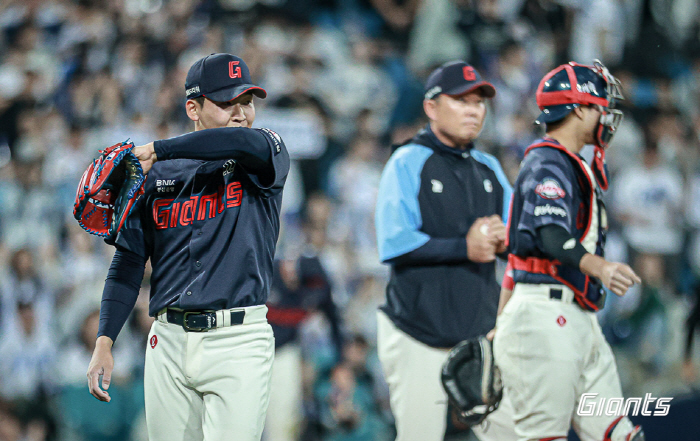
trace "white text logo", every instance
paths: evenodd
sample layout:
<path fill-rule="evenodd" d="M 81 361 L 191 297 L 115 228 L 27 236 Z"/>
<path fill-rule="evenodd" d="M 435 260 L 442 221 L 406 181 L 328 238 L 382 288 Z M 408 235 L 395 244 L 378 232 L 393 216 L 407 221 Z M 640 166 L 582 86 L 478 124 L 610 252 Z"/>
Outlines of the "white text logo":
<path fill-rule="evenodd" d="M 652 397 L 652 393 L 647 393 L 643 399 L 638 397 L 624 399 L 622 398 L 603 398 L 597 399 L 598 393 L 583 393 L 581 397 L 577 410 L 577 415 L 582 416 L 620 416 L 624 415 L 635 416 L 664 416 L 668 415 L 670 408 L 671 397 L 662 397 L 658 398 Z M 656 402 L 654 409 L 649 406 L 654 402 Z"/>
<path fill-rule="evenodd" d="M 166 192 L 174 192 L 175 190 L 175 186 L 176 180 L 172 179 L 166 179 L 162 180 L 158 179 L 157 181 L 156 179 L 156 184 L 157 192 L 163 193 Z"/>
<path fill-rule="evenodd" d="M 535 207 L 534 212 L 534 216 L 553 215 L 557 215 L 563 217 L 567 217 L 567 213 L 563 208 L 559 207 L 552 206 L 548 204 L 544 206 L 539 206 Z"/>

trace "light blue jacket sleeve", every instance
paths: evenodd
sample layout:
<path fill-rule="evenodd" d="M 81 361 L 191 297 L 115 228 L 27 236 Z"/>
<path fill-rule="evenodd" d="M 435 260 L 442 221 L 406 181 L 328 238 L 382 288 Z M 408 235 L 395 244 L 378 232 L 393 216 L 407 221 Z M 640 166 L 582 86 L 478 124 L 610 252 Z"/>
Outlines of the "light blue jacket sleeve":
<path fill-rule="evenodd" d="M 414 144 L 410 144 L 397 149 L 386 164 L 380 181 L 375 216 L 375 222 L 380 260 L 384 262 L 412 251 L 424 245 L 431 238 L 426 234 L 418 230 L 423 226 L 418 199 L 421 172 L 426 161 L 433 153 L 430 148 Z"/>

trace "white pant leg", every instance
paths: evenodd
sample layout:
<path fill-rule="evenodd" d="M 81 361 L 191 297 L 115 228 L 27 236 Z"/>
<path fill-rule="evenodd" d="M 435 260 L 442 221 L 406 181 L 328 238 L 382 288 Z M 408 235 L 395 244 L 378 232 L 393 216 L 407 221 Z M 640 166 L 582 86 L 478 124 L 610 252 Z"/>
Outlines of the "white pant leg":
<path fill-rule="evenodd" d="M 597 398 L 591 402 L 599 403 L 603 398 L 607 404 L 611 398 L 623 400 L 618 371 L 612 351 L 603 334 L 595 314 L 588 314 L 591 321 L 590 331 L 593 336 L 594 345 L 584 367 L 581 381 L 579 399 L 582 393 L 597 393 Z M 600 415 L 580 416 L 574 412 L 573 425 L 581 441 L 602 441 L 611 425 L 618 419 L 618 415 L 613 416 L 607 415 Z M 618 424 L 616 435 L 620 433 L 625 435 L 634 429 L 634 424 L 625 416 Z M 576 405 L 578 409 L 579 401 L 577 399 Z"/>
<path fill-rule="evenodd" d="M 534 298 L 519 294 L 517 284 L 513 295 L 497 321 L 496 335 L 494 339 L 494 360 L 501 370 L 506 392 L 510 397 L 514 412 L 516 433 L 521 441 L 553 437 L 566 438 L 579 394 L 579 383 L 585 358 L 590 351 L 592 339 L 589 315 L 576 305 L 546 298 Z M 558 321 L 560 315 L 565 321 Z"/>
<path fill-rule="evenodd" d="M 446 430 L 447 398 L 440 381 L 441 368 L 447 356 L 448 350 L 432 348 L 414 339 L 398 329 L 383 312 L 378 311 L 378 354 L 390 392 L 390 406 L 396 422 L 397 441 L 442 441 Z"/>
<path fill-rule="evenodd" d="M 300 346 L 293 341 L 276 350 L 272 371 L 270 393 L 270 398 L 264 432 L 264 439 L 271 441 L 296 441 L 299 436 L 301 422 L 303 417 L 302 406 L 302 355 Z"/>
<path fill-rule="evenodd" d="M 480 441 L 516 441 L 517 437 L 515 432 L 514 411 L 508 392 L 504 391 L 503 397 L 497 410 L 488 415 L 484 422 L 477 426 L 473 426 L 471 429 Z"/>
<path fill-rule="evenodd" d="M 155 321 L 152 326 L 149 336 L 149 344 L 146 350 L 144 379 L 145 401 L 145 409 L 148 435 L 149 441 L 199 441 L 203 439 L 202 426 L 202 412 L 203 404 L 201 395 L 190 386 L 183 371 L 183 363 L 186 351 L 187 336 L 181 327 L 171 324 L 165 324 Z"/>
<path fill-rule="evenodd" d="M 257 441 L 261 439 L 269 398 L 271 372 L 274 356 L 274 341 L 273 332 L 268 322 L 247 324 L 218 329 L 204 333 L 195 333 L 195 338 L 200 340 L 196 346 L 200 350 L 195 358 L 197 366 L 193 366 L 193 371 L 199 370 L 195 384 L 198 391 L 203 394 L 204 402 L 203 429 L 205 441 Z"/>

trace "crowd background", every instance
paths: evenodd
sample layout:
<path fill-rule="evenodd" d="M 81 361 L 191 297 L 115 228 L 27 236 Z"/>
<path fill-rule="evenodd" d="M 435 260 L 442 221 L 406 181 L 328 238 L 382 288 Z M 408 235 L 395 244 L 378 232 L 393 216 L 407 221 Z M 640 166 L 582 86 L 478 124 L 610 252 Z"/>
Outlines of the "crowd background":
<path fill-rule="evenodd" d="M 137 145 L 193 130 L 184 112 L 184 78 L 192 61 L 216 51 L 238 54 L 249 64 L 254 80 L 269 92 L 267 100 L 256 100 L 258 127 L 269 127 L 282 134 L 294 162 L 285 188 L 276 280 L 270 302 L 284 305 L 284 295 L 294 295 L 305 312 L 283 343 L 298 346 L 302 361 L 294 381 L 300 382 L 300 437 L 305 440 L 393 440 L 387 390 L 376 357 L 376 309 L 383 301 L 388 269 L 378 261 L 374 233 L 373 212 L 379 178 L 392 144 L 405 141 L 426 123 L 422 113 L 422 85 L 428 73 L 444 61 L 461 58 L 473 64 L 497 88 L 478 147 L 499 157 L 512 182 L 526 146 L 543 132 L 532 123 L 538 112 L 533 95 L 542 75 L 569 59 L 588 64 L 598 57 L 623 81 L 625 118 L 607 156 L 612 183 L 607 195 L 610 223 L 607 252 L 611 259 L 630 262 L 645 282 L 623 298 L 611 298 L 599 318 L 616 354 L 625 396 L 679 396 L 698 388 L 698 344 L 691 338 L 699 319 L 700 261 L 700 7 L 694 0 L 3 0 L 0 5 L 0 440 L 144 440 L 142 370 L 148 330 L 148 271 L 135 311 L 114 346 L 116 363 L 109 404 L 97 402 L 87 391 L 85 374 L 95 342 L 102 287 L 113 249 L 81 230 L 71 215 L 74 193 L 81 174 L 99 149 L 129 138 Z M 319 286 L 330 297 L 322 302 L 304 300 L 307 294 L 318 300 Z"/>

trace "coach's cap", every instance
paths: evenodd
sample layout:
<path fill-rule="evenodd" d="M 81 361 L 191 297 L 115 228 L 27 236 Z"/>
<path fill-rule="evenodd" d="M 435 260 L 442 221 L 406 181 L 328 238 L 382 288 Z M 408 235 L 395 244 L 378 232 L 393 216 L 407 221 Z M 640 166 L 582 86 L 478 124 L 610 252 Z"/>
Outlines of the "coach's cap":
<path fill-rule="evenodd" d="M 425 88 L 425 100 L 433 99 L 440 94 L 444 94 L 452 96 L 457 96 L 472 92 L 477 89 L 481 89 L 485 97 L 492 98 L 496 93 L 494 86 L 488 82 L 484 81 L 476 70 L 464 61 L 459 60 L 446 63 L 434 70 L 428 78 Z"/>
<path fill-rule="evenodd" d="M 265 98 L 267 94 L 264 89 L 253 84 L 246 63 L 239 57 L 224 53 L 216 53 L 200 59 L 193 64 L 188 73 L 185 84 L 186 98 L 190 99 L 203 96 L 213 101 L 222 102 L 230 101 L 247 92 L 251 92 L 261 98 Z"/>

